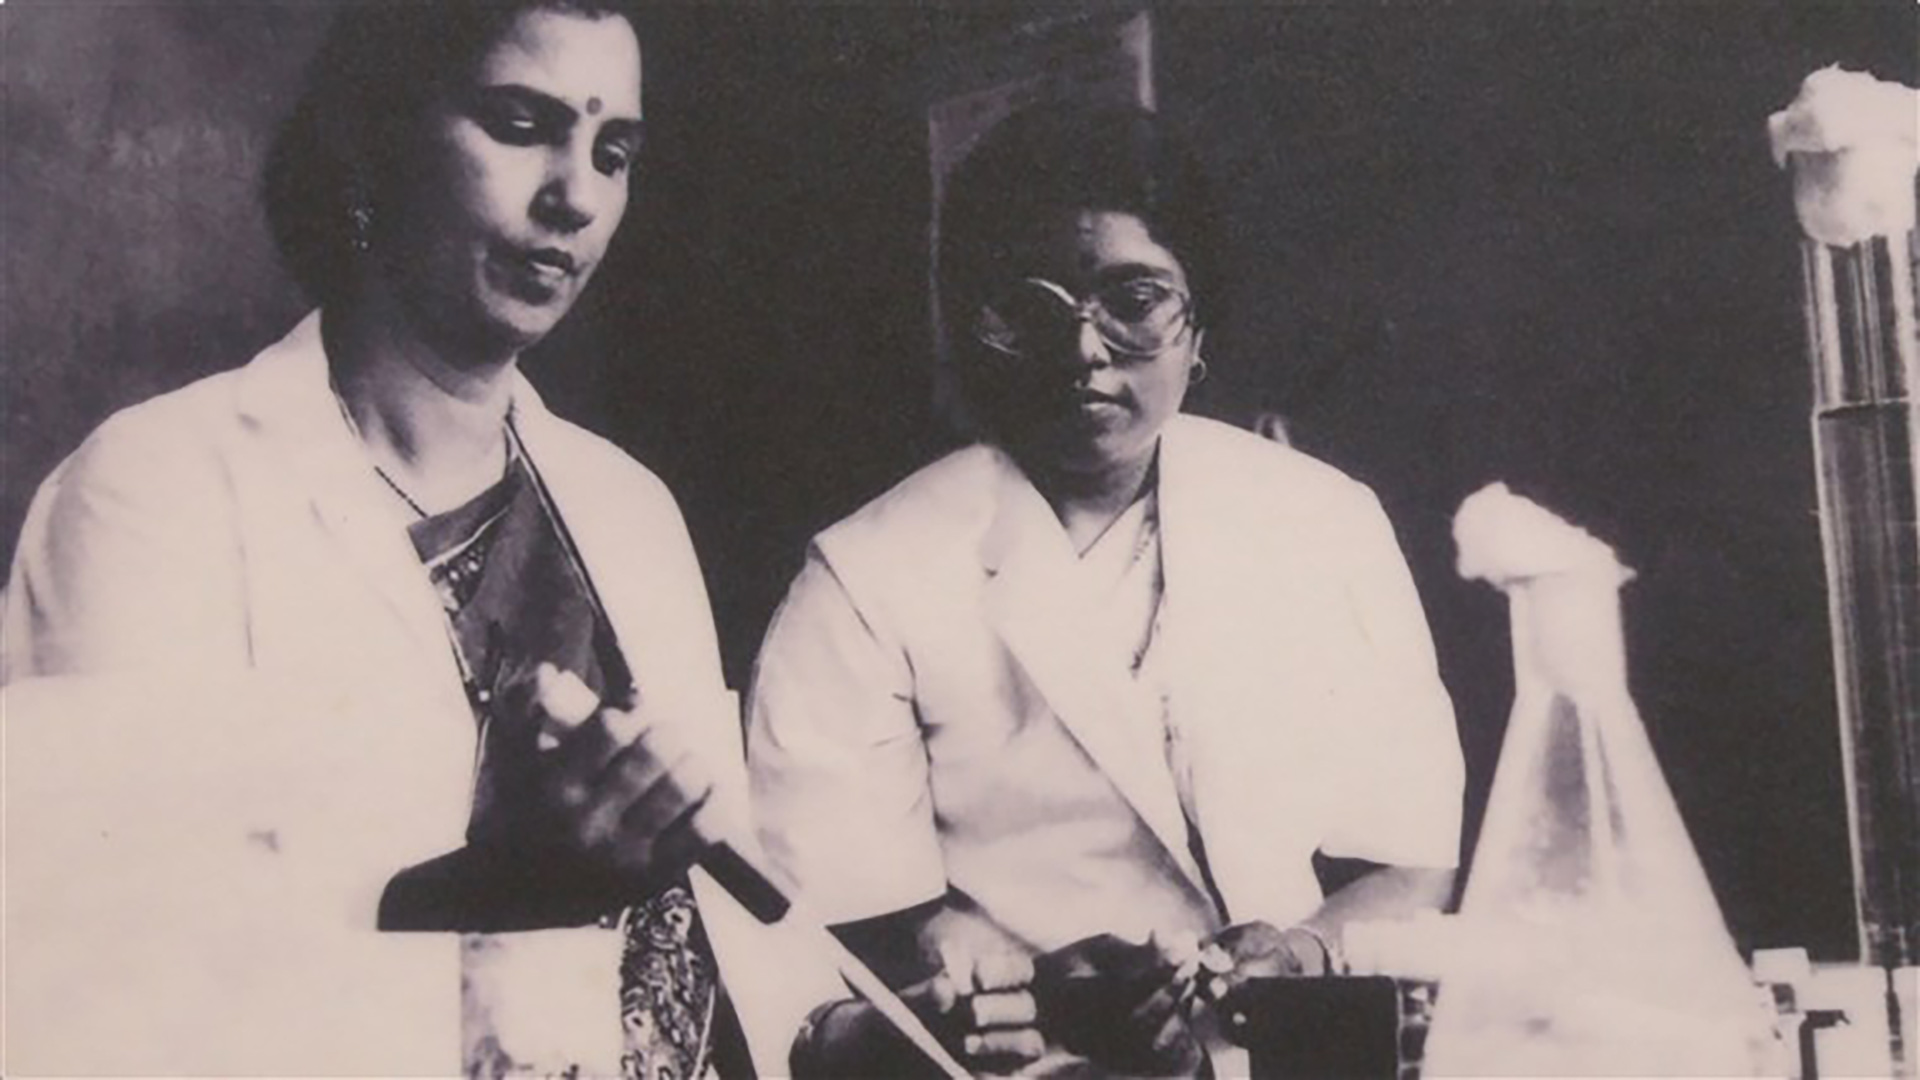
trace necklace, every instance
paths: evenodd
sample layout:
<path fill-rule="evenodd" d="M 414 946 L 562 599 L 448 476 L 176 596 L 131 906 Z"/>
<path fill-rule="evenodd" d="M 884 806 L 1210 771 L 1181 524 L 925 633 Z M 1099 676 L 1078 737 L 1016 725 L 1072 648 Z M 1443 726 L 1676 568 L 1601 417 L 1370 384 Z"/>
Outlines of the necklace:
<path fill-rule="evenodd" d="M 381 465 L 369 459 L 370 466 L 379 479 L 423 521 L 431 516 Z M 337 407 L 350 433 L 361 446 L 364 453 L 367 449 L 366 441 L 360 428 L 330 372 L 327 383 Z"/>
<path fill-rule="evenodd" d="M 398 498 L 399 497 L 422 521 L 432 516 L 389 474 L 378 463 L 373 463 L 372 468 L 376 474 Z"/>
<path fill-rule="evenodd" d="M 369 459 L 369 464 L 374 472 L 390 491 L 395 495 L 422 521 L 433 516 L 389 473 L 377 462 Z M 327 383 L 341 415 L 349 431 L 365 451 L 368 445 L 361 430 L 330 372 Z M 507 468 L 511 468 L 513 455 L 511 441 L 502 437 L 508 443 Z M 503 430 L 511 425 L 503 425 Z"/>

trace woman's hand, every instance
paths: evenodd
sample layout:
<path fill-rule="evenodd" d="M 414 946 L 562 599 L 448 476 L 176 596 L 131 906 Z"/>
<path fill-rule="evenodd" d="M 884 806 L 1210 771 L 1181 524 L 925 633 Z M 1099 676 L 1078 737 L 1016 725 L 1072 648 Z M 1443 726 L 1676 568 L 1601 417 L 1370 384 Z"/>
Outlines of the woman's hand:
<path fill-rule="evenodd" d="M 1216 1000 L 1223 998 L 1253 977 L 1315 977 L 1328 974 L 1334 962 L 1321 936 L 1300 926 L 1277 929 L 1267 922 L 1253 921 L 1233 926 L 1219 932 L 1203 946 L 1203 953 L 1224 956 L 1226 961 L 1203 989 L 1206 995 Z"/>
<path fill-rule="evenodd" d="M 543 663 L 533 679 L 533 711 L 543 724 L 538 744 L 542 752 L 543 787 L 563 831 L 563 842 L 623 877 L 651 883 L 682 872 L 712 842 L 720 838 L 713 813 L 703 813 L 714 793 L 715 781 L 689 739 L 664 719 L 642 717 L 638 711 L 605 706 L 577 677 Z"/>
<path fill-rule="evenodd" d="M 1044 1031 L 1067 1048 L 1113 1071 L 1134 1075 L 1190 1076 L 1198 1072 L 1204 1054 L 1188 1023 L 1194 992 L 1192 957 L 1175 955 L 1155 941 L 1137 945 L 1107 933 L 1080 941 L 1039 959 L 1036 986 Z"/>
<path fill-rule="evenodd" d="M 1037 1006 L 1031 990 L 1033 967 L 1024 956 L 1009 954 L 982 959 L 966 970 L 948 969 L 901 991 L 899 997 L 958 1061 L 975 1074 L 1013 1074 L 1040 1058 L 1045 1052 L 1045 1042 L 1037 1026 Z M 790 1066 L 798 1080 L 855 1075 L 915 1077 L 939 1075 L 935 1069 L 865 1001 L 845 1000 L 820 1009 L 795 1047 Z"/>
<path fill-rule="evenodd" d="M 1023 955 L 1008 953 L 984 958 L 970 964 L 956 964 L 907 991 L 902 998 L 970 1071 L 1009 1075 L 1039 1059 L 1046 1050 L 1038 1025 L 1038 1009 L 1031 987 L 1034 977 L 1033 963 Z"/>

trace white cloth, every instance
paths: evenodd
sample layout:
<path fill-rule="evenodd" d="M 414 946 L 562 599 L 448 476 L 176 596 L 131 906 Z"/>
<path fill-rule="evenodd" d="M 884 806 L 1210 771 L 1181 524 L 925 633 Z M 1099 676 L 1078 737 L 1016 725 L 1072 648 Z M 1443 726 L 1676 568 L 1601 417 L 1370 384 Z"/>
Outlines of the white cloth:
<path fill-rule="evenodd" d="M 1064 532 L 1041 496 L 1001 451 L 976 445 L 936 462 L 817 538 L 762 647 L 749 714 L 749 763 L 762 846 L 835 921 L 876 917 L 960 890 L 982 917 L 947 921 L 952 934 L 990 933 L 993 942 L 1049 951 L 1094 933 L 1205 932 L 1217 926 L 1163 754 L 1135 736 L 1143 694 L 1094 642 L 1111 629 L 1087 624 L 1091 603 Z M 1196 824 L 1230 920 L 1291 924 L 1322 900 L 1311 865 L 1314 850 L 1397 865 L 1449 867 L 1457 862 L 1463 778 L 1458 739 L 1415 589 L 1386 518 L 1366 488 L 1298 453 L 1209 420 L 1176 417 L 1161 439 L 1158 508 L 1165 609 L 1155 658 L 1190 771 Z"/>
<path fill-rule="evenodd" d="M 116 414 L 46 481 L 30 508 L 8 588 L 0 656 L 6 687 L 8 1065 L 25 1074 L 445 1075 L 459 1072 L 459 966 L 456 935 L 375 933 L 376 900 L 391 873 L 464 843 L 476 737 L 435 594 L 407 536 L 405 509 L 385 490 L 343 422 L 329 388 L 317 314 L 244 366 Z M 514 388 L 514 422 L 581 554 L 648 708 L 691 721 L 710 746 L 709 763 L 741 786 L 738 713 L 725 689 L 700 569 L 672 496 L 653 475 L 610 444 L 549 414 L 524 379 Z M 767 932 L 697 872 L 694 884 L 721 969 L 764 1073 L 781 1074 L 799 1012 L 782 995 L 838 986 L 813 952 L 784 932 Z M 597 974 L 591 987 L 556 986 L 527 1000 L 547 1011 L 525 1023 L 617 1024 L 617 1004 Z"/>
<path fill-rule="evenodd" d="M 1165 762 L 1164 783 L 1170 784 L 1188 822 L 1198 820 L 1190 764 L 1171 706 L 1170 693 L 1159 658 L 1164 656 L 1162 620 L 1164 588 L 1158 531 L 1157 497 L 1151 492 L 1128 507 L 1078 559 L 1078 570 L 1088 579 L 1083 592 L 1096 606 L 1085 614 L 1086 624 L 1102 632 L 1085 646 L 1098 652 L 1100 664 L 1129 674 L 1128 692 L 1140 700 L 1122 716 L 1133 723 L 1132 736 L 1141 743 L 1141 754 L 1157 755 Z"/>

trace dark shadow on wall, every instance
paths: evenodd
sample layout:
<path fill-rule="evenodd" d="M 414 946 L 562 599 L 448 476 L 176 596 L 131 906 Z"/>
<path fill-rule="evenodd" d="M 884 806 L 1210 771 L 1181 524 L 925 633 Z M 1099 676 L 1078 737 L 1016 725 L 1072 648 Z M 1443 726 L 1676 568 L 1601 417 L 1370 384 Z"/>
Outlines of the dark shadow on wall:
<path fill-rule="evenodd" d="M 0 396 L 6 417 L 0 475 L 0 523 L 9 557 L 34 486 L 109 412 L 240 362 L 284 330 L 303 308 L 296 290 L 276 270 L 256 197 L 257 173 L 274 120 L 291 104 L 299 63 L 316 45 L 328 12 L 310 5 L 28 4 L 3 12 L 4 152 L 0 154 L 0 234 L 5 240 L 0 266 Z"/>

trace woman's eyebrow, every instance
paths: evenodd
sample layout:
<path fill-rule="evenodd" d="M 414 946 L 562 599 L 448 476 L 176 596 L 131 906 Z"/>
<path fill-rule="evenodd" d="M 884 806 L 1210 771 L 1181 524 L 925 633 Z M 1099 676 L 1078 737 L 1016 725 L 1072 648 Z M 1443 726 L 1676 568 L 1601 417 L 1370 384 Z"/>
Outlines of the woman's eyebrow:
<path fill-rule="evenodd" d="M 1179 274 L 1174 268 L 1147 263 L 1131 262 L 1100 268 L 1094 275 L 1094 280 L 1101 285 L 1146 278 L 1171 283 L 1175 282 Z"/>
<path fill-rule="evenodd" d="M 507 98 L 547 111 L 564 114 L 568 119 L 578 119 L 582 114 L 581 108 L 563 98 L 548 92 L 522 83 L 505 82 L 480 86 L 476 93 L 483 98 Z M 614 116 L 605 121 L 605 126 L 624 125 L 639 126 L 642 122 L 638 116 Z"/>
<path fill-rule="evenodd" d="M 579 110 L 564 100 L 551 94 L 520 83 L 498 83 L 479 86 L 475 91 L 475 96 L 481 99 L 503 99 L 550 113 L 563 113 L 570 119 L 579 116 Z"/>
<path fill-rule="evenodd" d="M 623 117 L 607 120 L 601 127 L 602 136 L 624 142 L 637 147 L 644 143 L 645 124 L 642 120 Z"/>

